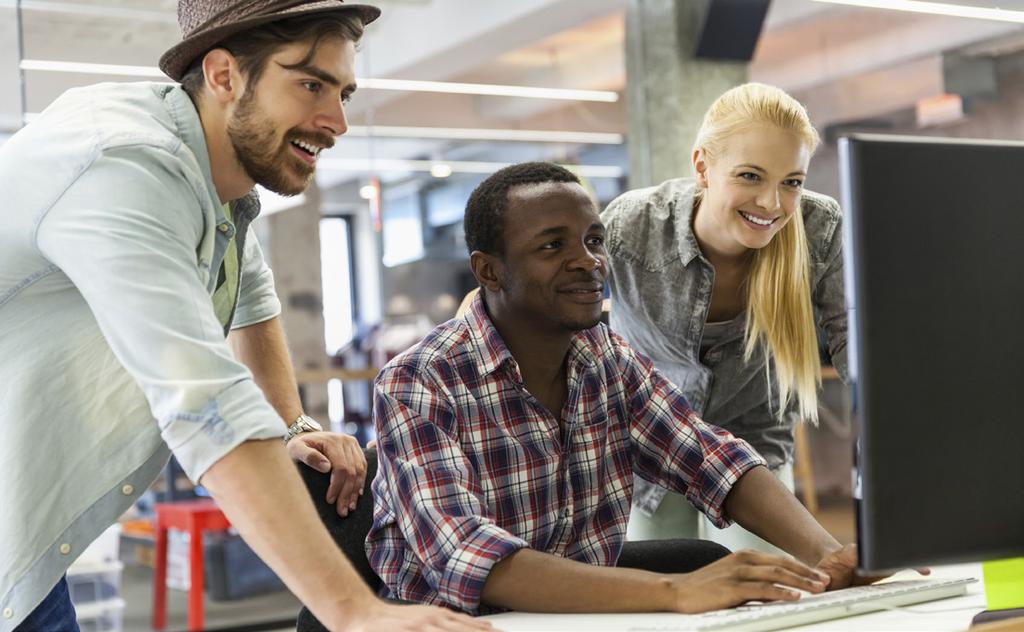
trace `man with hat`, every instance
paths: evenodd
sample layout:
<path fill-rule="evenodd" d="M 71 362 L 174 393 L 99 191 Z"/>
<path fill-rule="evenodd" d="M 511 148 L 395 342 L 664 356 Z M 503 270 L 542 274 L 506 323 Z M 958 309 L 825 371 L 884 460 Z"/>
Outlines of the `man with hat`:
<path fill-rule="evenodd" d="M 440 609 L 387 605 L 372 594 L 331 540 L 317 515 L 288 455 L 334 476 L 328 495 L 343 516 L 355 507 L 365 475 L 365 462 L 353 438 L 325 433 L 303 413 L 282 332 L 272 276 L 249 226 L 259 211 L 255 183 L 286 196 L 301 192 L 312 177 L 319 153 L 348 129 L 343 106 L 356 88 L 353 71 L 355 45 L 379 9 L 335 0 L 180 0 L 178 10 L 184 38 L 161 58 L 160 67 L 180 84 L 103 84 L 68 91 L 0 149 L 0 189 L 7 200 L 0 235 L 0 457 L 0 632 L 78 630 L 63 575 L 73 559 L 145 491 L 173 452 L 191 479 L 204 484 L 241 535 L 330 629 L 483 630 L 490 626 Z"/>

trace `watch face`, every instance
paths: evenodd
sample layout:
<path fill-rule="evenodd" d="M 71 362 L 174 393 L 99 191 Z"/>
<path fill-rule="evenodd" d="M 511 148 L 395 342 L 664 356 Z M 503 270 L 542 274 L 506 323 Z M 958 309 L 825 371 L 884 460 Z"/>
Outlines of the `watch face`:
<path fill-rule="evenodd" d="M 322 427 L 317 421 L 310 417 L 304 415 L 300 419 L 304 428 L 308 431 L 321 431 Z"/>

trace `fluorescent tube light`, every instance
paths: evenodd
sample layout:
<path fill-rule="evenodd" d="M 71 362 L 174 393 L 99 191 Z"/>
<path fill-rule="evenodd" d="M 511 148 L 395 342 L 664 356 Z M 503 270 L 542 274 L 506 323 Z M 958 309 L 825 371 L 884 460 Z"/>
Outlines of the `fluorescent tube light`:
<path fill-rule="evenodd" d="M 600 102 L 617 102 L 619 98 L 617 92 L 611 91 L 581 90 L 503 85 L 411 80 L 378 78 L 367 78 L 356 80 L 360 87 L 370 89 L 444 93 L 515 97 Z"/>
<path fill-rule="evenodd" d="M 433 177 L 441 179 L 449 177 L 452 173 L 452 169 L 451 166 L 445 163 L 439 163 L 432 166 L 430 172 Z"/>
<path fill-rule="evenodd" d="M 620 96 L 613 91 L 577 90 L 506 85 L 372 78 L 359 78 L 356 83 L 364 89 L 498 96 L 596 102 L 617 102 Z M 22 70 L 139 77 L 168 78 L 157 67 L 87 63 L 51 60 L 24 59 L 19 65 Z"/>
<path fill-rule="evenodd" d="M 487 141 L 507 141 L 553 143 L 618 145 L 624 142 L 624 135 L 615 133 L 569 132 L 538 130 L 514 130 L 478 128 L 402 127 L 375 126 L 371 128 L 362 126 L 350 126 L 345 136 L 352 137 L 361 137 L 452 140 Z M 26 113 L 23 118 L 26 125 L 38 117 L 40 113 Z"/>
<path fill-rule="evenodd" d="M 623 134 L 611 133 L 535 130 L 464 128 L 421 127 L 399 126 L 350 126 L 346 135 L 352 137 L 373 137 L 493 141 L 545 142 L 618 145 L 624 142 Z"/>
<path fill-rule="evenodd" d="M 855 6 L 870 8 L 896 10 L 968 18 L 1024 23 L 1024 11 L 959 5 L 945 2 L 935 2 L 919 0 L 814 0 L 818 2 Z"/>
<path fill-rule="evenodd" d="M 438 162 L 430 160 L 385 159 L 381 158 L 373 159 L 321 158 L 318 162 L 318 169 L 328 171 L 421 172 L 429 173 Z M 444 161 L 454 173 L 467 173 L 490 174 L 511 164 L 502 162 L 456 161 Z M 618 178 L 624 176 L 624 170 L 618 166 L 596 165 L 562 165 L 568 169 L 582 176 L 590 178 Z"/>
<path fill-rule="evenodd" d="M 89 63 L 25 59 L 19 64 L 22 70 L 74 73 L 75 74 L 90 74 L 161 78 L 167 81 L 171 81 L 159 68 L 153 67 Z"/>

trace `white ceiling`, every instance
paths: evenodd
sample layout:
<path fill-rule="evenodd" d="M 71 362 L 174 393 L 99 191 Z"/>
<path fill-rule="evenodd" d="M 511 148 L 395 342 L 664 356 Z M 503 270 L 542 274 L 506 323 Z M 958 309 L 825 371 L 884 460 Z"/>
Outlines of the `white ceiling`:
<path fill-rule="evenodd" d="M 361 76 L 612 90 L 621 92 L 625 82 L 623 51 L 623 12 L 629 0 L 379 0 L 384 16 L 367 30 L 356 72 Z M 1012 50 L 1020 46 L 1024 31 L 1016 24 L 844 7 L 805 0 L 774 0 L 750 72 L 751 78 L 777 84 L 806 98 L 818 123 L 872 114 L 872 110 L 903 108 L 942 89 L 940 55 L 951 50 L 995 43 Z M 23 53 L 25 58 L 153 66 L 159 55 L 179 38 L 175 15 L 176 0 L 23 0 Z M 624 103 L 593 103 L 361 90 L 349 110 L 352 124 L 625 132 Z M 492 143 L 470 146 L 450 141 L 344 139 L 335 147 L 334 157 L 454 158 L 469 159 L 501 149 Z M 21 117 L 18 34 L 14 0 L 0 0 L 0 129 L 16 129 Z M 29 71 L 25 73 L 27 110 L 34 113 L 67 88 L 107 78 L 94 76 Z M 863 85 L 864 77 L 885 77 L 890 83 L 880 96 L 857 88 L 852 96 L 839 87 Z M 570 156 L 580 147 L 537 145 L 537 150 L 543 156 Z M 1002 1 L 1002 8 L 1024 8 L 1024 0 Z M 960 0 L 961 5 L 996 6 L 996 2 Z"/>

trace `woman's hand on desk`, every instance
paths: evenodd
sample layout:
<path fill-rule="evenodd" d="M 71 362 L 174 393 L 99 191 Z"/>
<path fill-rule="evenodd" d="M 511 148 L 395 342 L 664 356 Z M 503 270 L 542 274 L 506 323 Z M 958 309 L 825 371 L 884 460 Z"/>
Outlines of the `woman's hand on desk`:
<path fill-rule="evenodd" d="M 816 566 L 817 570 L 826 573 L 831 578 L 827 589 L 834 590 L 854 586 L 870 584 L 890 576 L 890 574 L 864 575 L 857 572 L 857 558 L 856 545 L 849 544 L 824 556 Z M 930 575 L 930 570 L 925 568 L 916 570 L 921 575 Z"/>
<path fill-rule="evenodd" d="M 799 594 L 794 588 L 814 593 L 824 592 L 829 580 L 828 575 L 813 569 L 798 561 L 785 557 L 747 550 L 731 554 L 711 564 L 690 573 L 670 576 L 675 593 L 674 611 L 685 613 L 697 613 L 731 607 L 750 601 L 792 601 L 799 598 Z"/>

